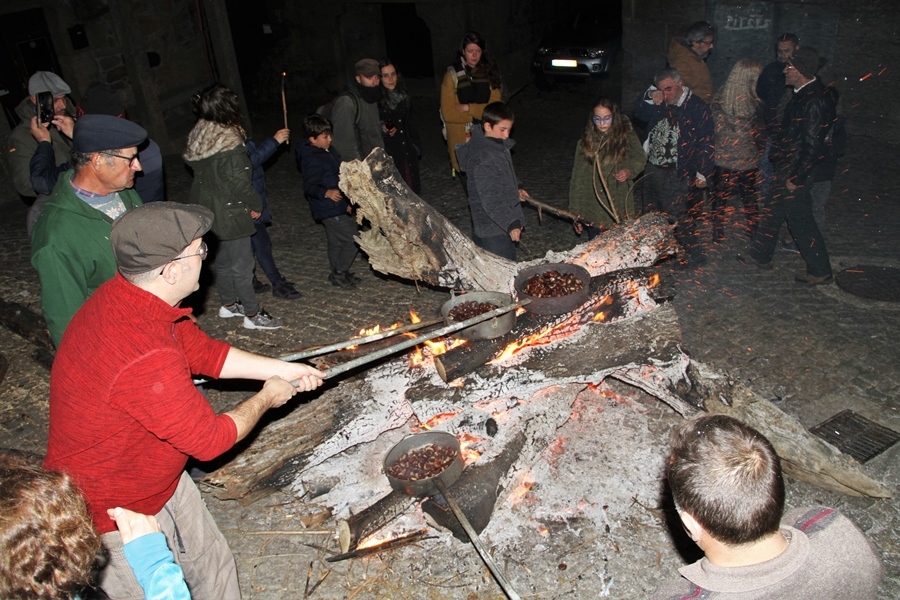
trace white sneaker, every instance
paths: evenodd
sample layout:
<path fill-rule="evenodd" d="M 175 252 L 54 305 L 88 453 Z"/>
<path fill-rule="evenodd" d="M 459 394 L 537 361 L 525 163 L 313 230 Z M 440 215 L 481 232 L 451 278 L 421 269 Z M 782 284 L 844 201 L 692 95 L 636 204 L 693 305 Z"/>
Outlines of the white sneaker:
<path fill-rule="evenodd" d="M 283 326 L 282 321 L 272 316 L 263 309 L 261 307 L 257 314 L 252 317 L 244 316 L 243 324 L 244 328 L 251 329 L 264 329 L 268 330 L 277 329 Z"/>
<path fill-rule="evenodd" d="M 229 306 L 220 306 L 218 313 L 219 318 L 229 318 L 241 316 L 245 316 L 245 310 L 240 300 L 236 300 L 235 303 Z"/>

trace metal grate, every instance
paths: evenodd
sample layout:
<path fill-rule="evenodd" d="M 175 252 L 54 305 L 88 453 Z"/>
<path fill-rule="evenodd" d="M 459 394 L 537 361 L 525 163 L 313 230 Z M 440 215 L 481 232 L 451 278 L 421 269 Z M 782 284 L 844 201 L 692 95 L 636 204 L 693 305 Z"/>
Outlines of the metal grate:
<path fill-rule="evenodd" d="M 842 452 L 851 456 L 861 463 L 865 463 L 892 446 L 900 439 L 900 433 L 880 425 L 849 410 L 844 410 L 812 428 L 810 432 L 835 446 Z"/>
<path fill-rule="evenodd" d="M 850 294 L 867 299 L 886 302 L 900 302 L 900 269 L 895 268 L 866 265 L 860 265 L 844 269 L 835 275 L 836 282 L 839 287 Z"/>

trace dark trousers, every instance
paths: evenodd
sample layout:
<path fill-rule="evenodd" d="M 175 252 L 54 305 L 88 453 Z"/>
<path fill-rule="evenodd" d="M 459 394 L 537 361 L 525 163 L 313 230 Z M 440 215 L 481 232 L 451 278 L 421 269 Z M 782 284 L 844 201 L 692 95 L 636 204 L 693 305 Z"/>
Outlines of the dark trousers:
<path fill-rule="evenodd" d="M 509 260 L 516 261 L 517 251 L 516 245 L 508 235 L 485 237 L 481 237 L 473 233 L 472 238 L 475 244 L 481 248 Z"/>
<path fill-rule="evenodd" d="M 252 249 L 257 261 L 269 280 L 274 285 L 280 282 L 283 278 L 275 264 L 274 258 L 272 252 L 272 243 L 265 224 L 254 221 L 256 232 L 251 238 Z"/>
<path fill-rule="evenodd" d="M 714 189 L 711 198 L 711 216 L 714 232 L 723 232 L 726 214 L 725 208 L 731 196 L 737 196 L 740 200 L 747 227 L 748 237 L 752 238 L 759 221 L 759 207 L 756 189 L 759 170 L 731 170 L 719 167 L 716 172 Z"/>
<path fill-rule="evenodd" d="M 328 258 L 332 271 L 343 272 L 348 271 L 354 260 L 358 251 L 355 239 L 358 229 L 355 219 L 348 215 L 340 215 L 322 220 L 325 228 Z"/>
<path fill-rule="evenodd" d="M 809 184 L 801 186 L 792 192 L 786 190 L 786 176 L 778 175 L 770 187 L 764 203 L 758 228 L 751 241 L 749 255 L 755 260 L 761 263 L 771 262 L 778 240 L 778 234 L 782 223 L 786 220 L 792 236 L 799 251 L 807 266 L 807 274 L 817 277 L 827 276 L 832 274 L 829 258 L 823 237 L 813 217 L 812 202 Z"/>
<path fill-rule="evenodd" d="M 677 240 L 685 249 L 690 256 L 703 256 L 703 251 L 699 239 L 697 227 L 703 215 L 703 190 L 689 186 L 678 178 L 676 166 L 665 168 L 647 163 L 643 190 L 644 196 L 644 212 L 660 211 L 667 215 L 669 222 L 675 225 L 674 234 Z"/>

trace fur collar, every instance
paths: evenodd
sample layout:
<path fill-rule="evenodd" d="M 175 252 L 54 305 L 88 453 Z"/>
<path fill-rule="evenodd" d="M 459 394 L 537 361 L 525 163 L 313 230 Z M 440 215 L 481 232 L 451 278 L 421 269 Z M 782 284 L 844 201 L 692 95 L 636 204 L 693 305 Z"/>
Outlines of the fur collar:
<path fill-rule="evenodd" d="M 242 128 L 231 126 L 227 126 L 211 121 L 200 119 L 189 134 L 186 151 L 182 154 L 185 161 L 198 161 L 244 144 L 244 134 Z"/>

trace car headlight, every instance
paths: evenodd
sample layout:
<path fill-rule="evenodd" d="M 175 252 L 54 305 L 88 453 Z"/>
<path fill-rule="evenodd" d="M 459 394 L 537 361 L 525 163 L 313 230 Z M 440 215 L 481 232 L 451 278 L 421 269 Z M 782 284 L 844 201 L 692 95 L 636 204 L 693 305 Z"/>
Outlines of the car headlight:
<path fill-rule="evenodd" d="M 597 58 L 601 57 L 605 55 L 605 50 L 601 49 L 589 49 L 588 54 L 590 58 Z"/>

